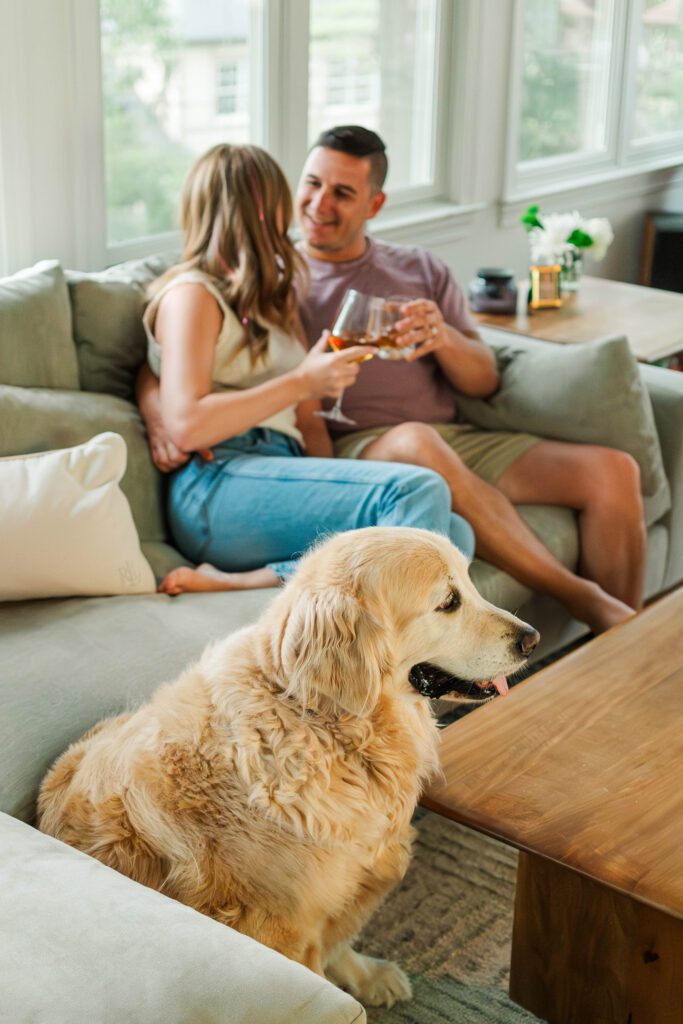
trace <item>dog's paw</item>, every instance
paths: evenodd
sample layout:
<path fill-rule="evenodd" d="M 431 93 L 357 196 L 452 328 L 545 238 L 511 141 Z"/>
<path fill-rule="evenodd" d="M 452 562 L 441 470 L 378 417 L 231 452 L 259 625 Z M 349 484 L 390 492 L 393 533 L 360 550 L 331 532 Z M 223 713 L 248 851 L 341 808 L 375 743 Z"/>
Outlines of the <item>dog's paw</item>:
<path fill-rule="evenodd" d="M 404 971 L 394 962 L 385 960 L 366 957 L 366 972 L 364 977 L 357 982 L 357 991 L 353 994 L 364 1004 L 370 1006 L 385 1006 L 390 1008 L 397 1002 L 408 1000 L 412 997 L 412 989 L 410 981 Z"/>
<path fill-rule="evenodd" d="M 408 1000 L 412 997 L 412 989 L 408 977 L 396 963 L 387 960 L 371 957 L 356 951 L 345 941 L 334 949 L 328 959 L 325 970 L 328 979 L 347 991 L 365 1005 L 392 1007 L 396 1002 Z"/>

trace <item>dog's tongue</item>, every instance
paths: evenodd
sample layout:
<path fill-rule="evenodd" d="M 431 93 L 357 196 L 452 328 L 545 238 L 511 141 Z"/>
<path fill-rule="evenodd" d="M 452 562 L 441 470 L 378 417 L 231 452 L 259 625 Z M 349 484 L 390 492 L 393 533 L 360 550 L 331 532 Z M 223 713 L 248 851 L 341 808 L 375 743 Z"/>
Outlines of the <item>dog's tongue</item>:
<path fill-rule="evenodd" d="M 505 674 L 501 674 L 487 682 L 482 682 L 477 684 L 483 688 L 494 687 L 500 695 L 505 695 L 509 692 L 509 688 Z"/>
<path fill-rule="evenodd" d="M 506 695 L 509 691 L 509 687 L 505 674 L 500 674 L 491 681 L 491 685 L 493 685 L 500 695 Z"/>

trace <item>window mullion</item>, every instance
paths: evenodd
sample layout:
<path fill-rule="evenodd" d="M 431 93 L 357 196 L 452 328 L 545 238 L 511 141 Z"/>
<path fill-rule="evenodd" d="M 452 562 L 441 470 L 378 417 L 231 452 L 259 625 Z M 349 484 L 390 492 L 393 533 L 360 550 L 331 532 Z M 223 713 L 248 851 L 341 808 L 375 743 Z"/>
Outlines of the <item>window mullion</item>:
<path fill-rule="evenodd" d="M 630 58 L 629 46 L 632 36 L 634 8 L 639 3 L 628 0 L 627 5 L 616 3 L 612 31 L 612 63 L 607 101 L 606 138 L 608 155 L 612 164 L 618 168 L 623 162 L 625 140 L 624 133 L 633 99 L 629 71 L 632 66 Z"/>
<path fill-rule="evenodd" d="M 296 4 L 285 0 L 265 0 L 265 21 L 264 72 L 266 81 L 264 146 L 276 157 L 286 173 L 291 185 L 295 187 L 307 150 L 309 34 L 309 0 L 297 0 Z"/>
<path fill-rule="evenodd" d="M 74 127 L 73 141 L 75 213 L 74 218 L 74 244 L 78 268 L 99 269 L 106 261 L 107 244 L 104 124 L 100 38 L 99 0 L 91 0 L 84 4 L 76 0 L 71 0 L 74 57 L 72 86 Z"/>

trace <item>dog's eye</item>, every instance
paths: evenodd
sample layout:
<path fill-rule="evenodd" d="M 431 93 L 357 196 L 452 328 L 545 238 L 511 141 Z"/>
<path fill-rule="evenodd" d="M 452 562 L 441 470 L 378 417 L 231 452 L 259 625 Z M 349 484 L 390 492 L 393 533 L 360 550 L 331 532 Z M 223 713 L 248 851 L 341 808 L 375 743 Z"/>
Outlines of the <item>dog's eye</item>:
<path fill-rule="evenodd" d="M 461 602 L 459 593 L 456 591 L 452 591 L 446 601 L 439 605 L 436 610 L 446 612 L 451 612 L 455 610 L 459 607 Z"/>

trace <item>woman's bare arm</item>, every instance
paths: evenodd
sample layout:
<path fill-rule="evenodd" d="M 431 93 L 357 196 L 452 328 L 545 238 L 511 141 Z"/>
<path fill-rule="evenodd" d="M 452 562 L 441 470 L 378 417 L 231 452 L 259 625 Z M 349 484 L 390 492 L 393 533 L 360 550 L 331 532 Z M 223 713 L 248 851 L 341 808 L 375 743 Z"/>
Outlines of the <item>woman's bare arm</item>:
<path fill-rule="evenodd" d="M 171 440 L 182 451 L 192 451 L 209 447 L 229 437 L 243 433 L 285 408 L 325 395 L 335 395 L 355 381 L 359 366 L 354 362 L 362 350 L 358 347 L 337 353 L 325 352 L 325 339 L 321 339 L 296 369 L 243 391 L 211 393 L 216 343 L 223 323 L 223 314 L 213 296 L 200 284 L 187 283 L 173 288 L 161 300 L 155 323 L 155 335 L 162 349 L 161 398 L 162 418 Z"/>

